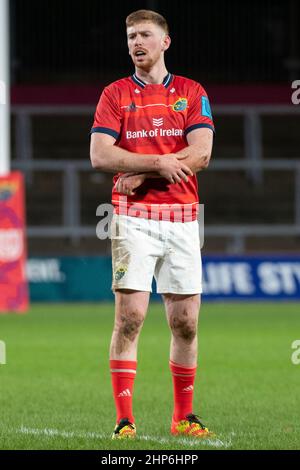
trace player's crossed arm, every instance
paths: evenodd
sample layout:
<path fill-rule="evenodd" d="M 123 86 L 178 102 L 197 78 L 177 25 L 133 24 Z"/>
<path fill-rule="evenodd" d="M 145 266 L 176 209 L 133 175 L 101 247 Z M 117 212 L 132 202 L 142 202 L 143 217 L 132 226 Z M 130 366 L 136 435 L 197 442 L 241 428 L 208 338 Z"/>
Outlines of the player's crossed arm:
<path fill-rule="evenodd" d="M 187 134 L 187 140 L 188 146 L 179 152 L 178 153 L 183 156 L 184 161 L 194 173 L 196 173 L 208 167 L 210 160 L 212 152 L 213 142 L 213 131 L 209 128 L 197 128 Z"/>
<path fill-rule="evenodd" d="M 208 128 L 198 128 L 190 132 L 187 136 L 187 140 L 188 146 L 183 149 L 176 155 L 180 159 L 195 173 L 208 167 L 210 160 L 212 151 L 213 139 L 213 131 Z M 134 190 L 142 184 L 146 180 L 144 179 L 161 177 L 160 173 L 141 173 L 137 174 L 131 173 L 125 173 L 118 180 L 116 188 L 118 192 L 129 195 L 134 195 Z M 172 181 L 174 184 L 181 181 L 177 179 L 176 181 Z M 183 178 L 187 182 L 187 177 L 185 174 Z"/>
<path fill-rule="evenodd" d="M 159 155 L 148 155 L 133 153 L 114 145 L 115 141 L 114 137 L 103 133 L 93 133 L 91 136 L 90 155 L 92 166 L 97 169 L 108 172 L 119 173 L 135 172 L 136 173 L 152 173 L 165 178 L 172 183 L 179 182 L 183 179 L 187 180 L 187 176 L 194 174 L 187 164 L 175 154 Z"/>

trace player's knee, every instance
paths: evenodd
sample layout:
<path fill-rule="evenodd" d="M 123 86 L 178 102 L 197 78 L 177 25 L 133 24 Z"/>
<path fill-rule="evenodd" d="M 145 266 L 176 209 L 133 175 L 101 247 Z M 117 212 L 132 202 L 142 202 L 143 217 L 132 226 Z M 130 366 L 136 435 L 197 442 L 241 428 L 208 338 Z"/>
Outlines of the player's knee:
<path fill-rule="evenodd" d="M 136 337 L 139 333 L 143 324 L 144 318 L 143 313 L 138 310 L 132 310 L 121 314 L 117 323 L 117 327 L 120 335 L 131 341 L 134 341 Z"/>
<path fill-rule="evenodd" d="M 183 316 L 179 317 L 178 316 L 174 317 L 171 317 L 170 322 L 170 327 L 174 336 L 178 337 L 186 342 L 191 343 L 195 338 L 197 334 L 197 320 L 193 318 L 189 318 L 188 316 Z"/>

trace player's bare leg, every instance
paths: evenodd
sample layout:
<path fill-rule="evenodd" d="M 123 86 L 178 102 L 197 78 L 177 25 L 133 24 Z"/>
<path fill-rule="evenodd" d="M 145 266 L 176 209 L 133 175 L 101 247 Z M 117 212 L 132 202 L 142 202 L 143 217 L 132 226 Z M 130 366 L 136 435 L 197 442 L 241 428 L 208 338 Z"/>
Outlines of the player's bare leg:
<path fill-rule="evenodd" d="M 114 397 L 117 414 L 117 423 L 113 434 L 113 438 L 131 438 L 135 437 L 136 433 L 132 408 L 132 400 L 134 381 L 136 373 L 138 340 L 147 311 L 149 300 L 149 292 L 143 292 L 124 289 L 115 292 L 115 320 L 110 349 L 110 364 Z"/>
<path fill-rule="evenodd" d="M 115 291 L 115 320 L 110 349 L 110 359 L 115 360 L 123 360 L 136 361 L 137 357 L 137 348 L 139 336 L 147 312 L 149 301 L 150 292 L 143 292 L 126 289 Z"/>
<path fill-rule="evenodd" d="M 176 435 L 187 435 L 197 437 L 206 437 L 212 435 L 193 412 L 193 402 L 194 384 L 197 366 L 198 339 L 197 335 L 198 321 L 200 306 L 200 295 L 188 295 L 167 294 L 163 295 L 168 323 L 171 330 L 170 365 L 173 380 L 174 394 L 174 410 L 172 420 L 171 432 Z"/>
<path fill-rule="evenodd" d="M 197 363 L 198 340 L 197 335 L 198 319 L 200 307 L 200 295 L 188 295 L 166 294 L 163 295 L 168 323 L 172 334 L 171 339 L 170 356 L 170 360 L 175 363 L 182 364 L 191 367 L 195 367 Z"/>

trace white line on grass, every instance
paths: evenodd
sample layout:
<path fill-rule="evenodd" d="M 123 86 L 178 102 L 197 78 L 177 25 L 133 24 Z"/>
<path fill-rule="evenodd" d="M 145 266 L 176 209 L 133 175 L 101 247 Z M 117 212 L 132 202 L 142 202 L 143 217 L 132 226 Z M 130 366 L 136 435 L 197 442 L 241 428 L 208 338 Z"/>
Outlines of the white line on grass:
<path fill-rule="evenodd" d="M 92 432 L 65 431 L 54 429 L 47 429 L 49 428 L 41 429 L 28 428 L 21 425 L 21 428 L 17 429 L 15 432 L 23 434 L 40 436 L 55 437 L 61 437 L 70 439 L 74 438 L 85 439 L 90 439 L 94 440 L 101 439 L 108 439 L 108 436 L 103 434 Z M 173 444 L 178 443 L 190 447 L 196 447 L 202 444 L 214 447 L 222 447 L 227 448 L 231 446 L 231 438 L 228 442 L 215 438 L 216 439 L 206 438 L 200 440 L 196 438 L 193 439 L 177 437 L 172 439 L 164 438 L 158 438 L 153 436 L 143 435 L 137 436 L 137 440 L 141 440 L 153 442 L 158 443 L 164 445 L 169 444 Z"/>
<path fill-rule="evenodd" d="M 17 428 L 17 433 L 21 433 L 23 434 L 43 436 L 52 437 L 75 438 L 92 439 L 104 439 L 108 437 L 102 434 L 91 432 L 80 432 L 66 431 L 44 428 L 46 429 L 37 429 L 29 428 L 22 426 L 18 430 Z"/>

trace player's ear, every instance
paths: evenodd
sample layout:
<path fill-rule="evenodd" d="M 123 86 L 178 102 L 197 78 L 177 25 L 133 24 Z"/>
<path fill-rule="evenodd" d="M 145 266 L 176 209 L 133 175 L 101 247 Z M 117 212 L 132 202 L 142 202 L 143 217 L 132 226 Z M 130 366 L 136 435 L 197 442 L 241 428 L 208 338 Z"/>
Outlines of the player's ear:
<path fill-rule="evenodd" d="M 169 35 L 165 34 L 163 38 L 163 42 L 162 47 L 165 52 L 168 48 L 169 48 L 171 43 L 171 39 Z"/>

